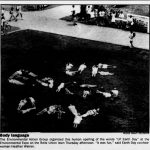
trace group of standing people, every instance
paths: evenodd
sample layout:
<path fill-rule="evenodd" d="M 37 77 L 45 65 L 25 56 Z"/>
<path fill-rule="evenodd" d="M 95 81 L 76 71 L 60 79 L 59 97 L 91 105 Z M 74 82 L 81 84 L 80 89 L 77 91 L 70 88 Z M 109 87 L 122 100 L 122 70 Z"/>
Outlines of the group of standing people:
<path fill-rule="evenodd" d="M 8 19 L 7 14 L 8 10 L 7 12 L 3 7 L 1 11 L 2 11 L 1 16 L 1 31 L 5 34 L 8 28 L 9 27 L 10 27 L 9 23 L 7 22 L 13 21 L 17 21 L 19 18 L 19 16 L 22 20 L 23 18 L 23 17 L 21 5 L 17 5 L 15 8 L 13 7 L 10 8 L 9 13 L 9 17 Z"/>
<path fill-rule="evenodd" d="M 77 26 L 77 18 L 83 19 L 82 18 L 86 21 L 91 18 L 96 18 L 96 20 L 97 24 L 106 22 L 110 19 L 111 25 L 113 27 L 117 26 L 116 25 L 116 18 L 121 18 L 119 26 L 122 28 L 123 24 L 124 24 L 122 20 L 125 20 L 125 16 L 123 12 L 124 11 L 118 10 L 120 11 L 116 11 L 112 9 L 111 10 L 107 10 L 104 6 L 94 5 L 86 5 L 88 6 L 81 5 L 81 10 L 80 15 L 76 13 L 75 6 L 76 5 L 72 5 L 72 18 L 74 27 L 76 24 Z M 133 42 L 136 35 L 134 31 L 134 19 L 132 15 L 130 15 L 126 20 L 125 22 L 127 27 L 129 28 L 130 34 L 129 36 L 130 48 L 134 48 Z M 82 9 L 82 8 L 86 10 L 84 12 Z M 106 19 L 107 21 L 105 21 Z"/>
<path fill-rule="evenodd" d="M 10 16 L 9 21 L 15 20 L 15 22 L 16 20 L 17 22 L 19 15 L 22 20 L 23 18 L 22 12 L 21 5 L 18 6 L 16 6 L 16 11 L 15 9 L 14 7 L 11 7 L 9 12 Z M 15 11 L 16 13 L 16 14 L 15 16 Z"/>

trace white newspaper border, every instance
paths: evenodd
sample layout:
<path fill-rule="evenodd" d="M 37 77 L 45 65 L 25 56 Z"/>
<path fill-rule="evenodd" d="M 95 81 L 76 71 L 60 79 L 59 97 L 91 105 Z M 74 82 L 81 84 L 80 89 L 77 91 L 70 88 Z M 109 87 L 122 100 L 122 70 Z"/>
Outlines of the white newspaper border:
<path fill-rule="evenodd" d="M 97 145 L 97 144 L 92 145 L 88 144 L 78 145 L 64 145 L 66 144 L 59 145 L 61 144 L 53 145 L 46 145 L 42 144 L 40 145 L 35 145 L 35 148 L 33 149 L 40 150 L 77 150 L 75 149 L 81 150 L 85 150 L 83 149 L 90 150 L 101 150 L 99 149 L 106 150 L 136 150 L 149 150 L 150 148 L 150 143 L 149 145 L 145 144 L 140 144 L 136 145 L 132 144 L 108 144 L 100 145 L 102 144 Z M 113 133 L 41 133 L 35 132 L 37 133 L 29 133 L 29 137 L 32 138 L 149 138 L 150 140 L 150 135 L 148 134 L 141 134 L 137 133 L 133 134 Z M 109 0 L 103 1 L 79 1 L 80 0 L 72 1 L 62 1 L 58 0 L 48 1 L 23 1 L 25 0 L 19 1 L 11 1 L 5 0 L 7 1 L 0 1 L 0 4 L 112 4 L 116 5 L 123 4 L 145 4 L 150 5 L 150 1 L 149 0 L 141 1 L 140 0 L 134 1 L 129 1 L 131 0 L 125 1 L 117 1 L 119 0 L 113 1 L 107 1 Z M 11 147 L 10 149 L 6 149 L 9 150 L 13 150 Z M 22 150 L 22 148 L 16 148 L 19 150 L 19 149 Z M 4 134 L 6 133 L 1 133 Z M 28 148 L 31 149 L 33 148 Z"/>

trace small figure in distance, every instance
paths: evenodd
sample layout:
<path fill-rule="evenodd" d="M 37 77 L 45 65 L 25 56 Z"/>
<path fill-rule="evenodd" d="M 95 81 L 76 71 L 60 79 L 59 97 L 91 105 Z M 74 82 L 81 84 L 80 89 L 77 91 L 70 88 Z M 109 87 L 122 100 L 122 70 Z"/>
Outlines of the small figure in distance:
<path fill-rule="evenodd" d="M 77 26 L 76 19 L 77 21 L 75 9 L 75 5 L 72 5 L 72 18 L 74 27 L 76 24 Z"/>
<path fill-rule="evenodd" d="M 134 39 L 136 35 L 135 32 L 134 33 L 131 29 L 129 37 L 130 41 L 130 48 L 134 48 L 133 43 L 133 39 Z"/>
<path fill-rule="evenodd" d="M 19 6 L 17 6 L 16 9 L 16 14 L 17 12 L 16 18 L 19 17 L 19 14 L 21 18 L 23 21 L 23 17 L 21 9 L 21 5 Z"/>

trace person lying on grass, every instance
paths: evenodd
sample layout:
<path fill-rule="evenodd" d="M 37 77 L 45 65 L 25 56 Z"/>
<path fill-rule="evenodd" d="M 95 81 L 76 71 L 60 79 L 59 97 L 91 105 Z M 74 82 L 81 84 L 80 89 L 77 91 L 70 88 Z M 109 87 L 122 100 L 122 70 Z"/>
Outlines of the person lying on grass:
<path fill-rule="evenodd" d="M 60 92 L 62 89 L 66 88 L 67 85 L 72 84 L 69 82 L 65 83 L 63 82 L 61 83 L 60 84 L 57 88 L 56 92 Z"/>
<path fill-rule="evenodd" d="M 83 95 L 82 96 L 85 100 L 89 94 L 90 95 L 91 95 L 91 91 L 87 90 L 83 90 Z"/>
<path fill-rule="evenodd" d="M 33 97 L 29 97 L 27 98 L 26 98 L 20 101 L 18 105 L 18 109 L 17 107 L 18 112 L 24 114 L 30 112 L 31 110 L 35 110 L 36 108 L 35 103 L 35 99 Z M 25 108 L 23 110 L 23 107 L 27 107 Z"/>
<path fill-rule="evenodd" d="M 92 88 L 97 87 L 97 85 L 91 84 L 82 84 L 79 86 L 84 88 L 87 87 L 88 88 Z"/>
<path fill-rule="evenodd" d="M 116 66 L 105 64 L 100 63 L 96 66 L 101 69 L 116 68 Z"/>
<path fill-rule="evenodd" d="M 80 65 L 78 69 L 78 71 L 80 74 L 88 67 L 84 64 L 86 63 L 84 63 Z"/>
<path fill-rule="evenodd" d="M 67 63 L 65 69 L 65 73 L 70 76 L 74 76 L 78 71 L 71 71 L 72 67 L 73 69 L 73 64 L 71 63 Z"/>
<path fill-rule="evenodd" d="M 106 98 L 109 98 L 113 100 L 113 98 L 118 97 L 119 93 L 119 92 L 115 87 L 112 91 L 111 89 L 110 92 L 103 91 L 97 90 L 96 89 L 96 93 L 101 94 Z"/>
<path fill-rule="evenodd" d="M 74 71 L 66 70 L 65 73 L 70 76 L 74 76 L 78 71 Z"/>
<path fill-rule="evenodd" d="M 70 86 L 78 86 L 82 88 L 92 88 L 97 87 L 97 85 L 91 84 L 84 84 L 78 85 L 76 81 L 72 81 L 74 82 L 70 82 L 64 83 L 65 82 L 60 83 L 60 84 L 57 88 L 56 92 L 60 92 L 63 88 L 67 89 L 69 90 L 66 91 L 70 90 L 68 89 Z"/>
<path fill-rule="evenodd" d="M 18 85 L 26 85 L 24 84 L 29 83 L 27 82 L 32 80 L 33 82 L 37 77 L 37 75 L 32 72 L 31 72 L 27 70 L 21 69 L 17 71 L 11 75 L 8 79 L 9 83 L 15 84 Z M 32 82 L 31 83 L 32 85 Z"/>
<path fill-rule="evenodd" d="M 67 63 L 66 66 L 65 70 L 67 70 L 65 71 L 69 70 L 73 68 L 73 64 L 69 63 Z"/>
<path fill-rule="evenodd" d="M 49 114 L 49 115 L 53 114 L 57 114 L 58 116 L 58 120 L 59 118 L 60 120 L 63 113 L 64 115 L 65 111 L 64 112 L 61 106 L 61 105 L 52 105 L 48 107 L 43 109 L 43 110 L 38 113 L 37 114 L 37 115 L 41 115 L 45 113 Z"/>
<path fill-rule="evenodd" d="M 92 77 L 96 77 L 96 76 L 98 72 L 98 67 L 95 66 L 95 64 L 92 68 Z"/>
<path fill-rule="evenodd" d="M 30 84 L 30 86 L 34 86 L 38 84 L 39 86 L 39 84 L 46 87 L 53 88 L 54 84 L 54 80 L 53 79 L 49 77 L 45 77 L 41 79 L 39 79 L 39 77 L 35 74 L 34 73 L 27 70 L 21 69 L 17 71 L 8 78 L 9 83 L 11 83 L 17 85 L 23 85 Z"/>
<path fill-rule="evenodd" d="M 109 75 L 110 76 L 115 74 L 113 73 L 111 73 L 107 71 L 98 71 L 99 74 L 103 76 L 108 76 Z"/>
<path fill-rule="evenodd" d="M 71 71 L 72 67 L 73 69 L 73 64 L 69 63 L 66 64 L 65 73 L 70 76 L 76 75 L 74 74 L 78 72 L 81 74 L 87 67 L 85 64 L 86 63 L 81 64 L 78 69 L 77 71 Z"/>
<path fill-rule="evenodd" d="M 89 110 L 84 114 L 82 115 L 81 116 L 79 112 L 78 114 L 76 107 L 75 106 L 70 104 L 68 107 L 68 108 L 70 111 L 74 116 L 73 127 L 76 128 L 77 128 L 79 124 L 80 124 L 83 119 L 84 118 L 85 118 L 89 116 L 95 116 L 99 114 L 100 108 Z"/>
<path fill-rule="evenodd" d="M 36 79 L 36 82 L 40 83 L 41 85 L 46 87 L 53 88 L 54 84 L 54 80 L 53 79 L 49 77 L 46 77 L 44 78 L 40 80 L 41 79 Z"/>

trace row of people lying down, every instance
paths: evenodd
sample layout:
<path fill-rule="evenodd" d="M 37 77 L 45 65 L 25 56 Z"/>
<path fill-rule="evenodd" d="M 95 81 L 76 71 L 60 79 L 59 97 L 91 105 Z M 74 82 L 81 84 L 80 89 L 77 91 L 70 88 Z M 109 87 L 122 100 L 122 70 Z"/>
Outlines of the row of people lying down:
<path fill-rule="evenodd" d="M 57 119 L 63 119 L 63 115 L 64 115 L 68 112 L 61 106 L 63 105 L 55 105 L 57 104 L 51 105 L 43 109 L 38 112 L 35 110 L 37 109 L 36 106 L 35 102 L 36 104 L 36 102 L 34 98 L 33 97 L 29 97 L 24 99 L 19 102 L 17 110 L 21 113 L 24 114 L 28 113 L 34 110 L 35 111 L 36 111 L 36 116 L 39 116 L 44 114 L 53 115 L 57 115 Z M 75 127 L 75 128 L 80 124 L 84 117 L 85 118 L 89 116 L 95 116 L 99 114 L 100 110 L 100 108 L 87 110 L 85 113 L 81 114 L 77 109 L 75 105 L 69 104 L 71 105 L 68 105 L 67 109 L 71 112 L 74 117 L 73 123 L 73 127 Z"/>
<path fill-rule="evenodd" d="M 103 76 L 108 75 L 114 75 L 114 73 L 109 73 L 111 72 L 104 70 L 106 71 L 102 71 L 105 69 L 114 68 L 116 68 L 116 66 L 105 64 L 100 63 L 97 65 L 92 66 L 92 74 L 91 72 L 92 77 L 94 77 L 99 73 L 101 75 L 105 75 Z M 87 67 L 88 66 L 84 63 L 80 65 L 76 71 L 72 71 L 72 70 L 74 66 L 72 63 L 67 63 L 65 69 L 65 73 L 70 76 L 74 76 L 76 73 L 80 73 L 81 74 Z"/>
<path fill-rule="evenodd" d="M 109 91 L 107 89 L 107 91 L 103 88 L 101 86 L 101 90 L 97 90 L 97 89 L 99 86 L 100 85 L 92 84 L 82 84 L 75 81 L 69 82 L 63 82 L 57 83 L 55 84 L 56 81 L 49 77 L 44 77 L 46 78 L 39 79 L 37 75 L 33 73 L 26 70 L 18 70 L 20 71 L 16 71 L 13 75 L 9 77 L 8 81 L 11 83 L 18 85 L 32 84 L 29 86 L 40 86 L 38 85 L 45 87 L 52 89 L 53 89 L 54 92 L 59 92 L 64 89 L 66 93 L 72 95 L 77 93 L 77 91 L 83 91 L 83 92 L 91 94 L 91 89 L 96 90 L 96 92 L 104 96 L 104 97 L 108 97 L 112 99 L 114 96 L 118 96 L 119 91 L 115 88 Z M 84 93 L 83 95 L 85 95 Z M 84 96 L 83 97 L 84 99 Z"/>
<path fill-rule="evenodd" d="M 75 81 L 69 82 L 61 82 L 57 87 L 55 86 L 57 88 L 54 88 L 54 83 L 55 83 L 54 79 L 53 79 L 50 77 L 45 77 L 41 79 L 35 74 L 29 71 L 25 70 L 22 69 L 22 70 L 17 71 L 8 78 L 9 83 L 11 83 L 17 85 L 23 85 L 30 84 L 30 86 L 34 86 L 39 85 L 50 88 L 51 89 L 53 89 L 57 91 L 55 92 L 60 92 L 60 90 L 64 88 L 68 93 L 73 94 L 73 92 L 72 92 L 67 88 L 70 87 L 76 87 L 77 89 L 84 88 L 94 88 L 98 87 L 98 85 L 90 84 L 80 84 Z M 110 93 L 105 91 L 104 89 L 103 91 L 99 91 L 102 93 L 100 94 L 106 95 L 110 95 L 111 98 L 111 94 Z M 111 92 L 118 91 L 117 89 L 112 89 Z"/>
<path fill-rule="evenodd" d="M 75 107 L 79 104 L 77 102 L 75 105 L 74 101 L 71 102 L 72 99 L 73 101 L 73 97 L 78 97 L 75 99 L 77 99 L 79 103 L 85 102 L 87 106 L 86 112 L 82 112 L 82 110 L 79 111 L 78 116 L 76 114 L 74 121 L 76 125 L 76 122 L 82 122 L 77 119 L 82 120 L 85 116 L 89 116 L 86 114 L 94 114 L 95 110 L 99 110 L 99 108 L 100 107 L 96 108 L 98 106 L 102 106 L 99 104 L 95 105 L 95 107 L 90 107 L 87 105 L 91 105 L 90 103 L 97 99 L 98 103 L 104 98 L 109 99 L 113 99 L 116 97 L 118 97 L 119 91 L 115 88 L 109 91 L 107 91 L 103 88 L 98 88 L 98 85 L 90 84 L 79 84 L 79 83 L 75 81 L 69 82 L 62 82 L 57 85 L 59 86 L 54 86 L 54 81 L 53 79 L 48 77 L 40 79 L 37 75 L 29 71 L 25 70 L 18 70 L 20 71 L 16 71 L 13 75 L 9 77 L 9 82 L 15 84 L 19 85 L 23 85 L 27 82 L 31 84 L 33 86 L 40 85 L 43 87 L 49 87 L 46 89 L 52 89 L 53 92 L 54 90 L 55 96 L 60 95 L 60 97 L 63 101 L 63 102 L 55 104 L 55 101 L 53 104 L 55 105 L 50 105 L 48 108 L 46 103 L 46 109 L 45 107 L 41 110 L 37 109 L 37 105 L 35 105 L 35 99 L 31 97 L 24 99 L 19 102 L 18 111 L 23 114 L 25 114 L 32 111 L 36 111 L 38 110 L 37 114 L 43 114 L 43 112 L 48 114 L 52 114 L 54 113 L 49 113 L 51 109 L 51 108 L 55 108 L 53 112 L 58 113 L 58 118 L 61 118 L 61 116 L 65 111 L 62 110 L 60 106 L 64 103 L 67 103 L 68 108 L 70 105 Z M 62 98 L 64 95 L 68 95 L 70 96 L 66 102 L 66 96 Z M 84 104 L 82 105 L 80 106 L 84 106 Z"/>
<path fill-rule="evenodd" d="M 82 92 L 82 94 L 80 90 L 81 96 L 79 95 L 69 91 L 69 88 L 63 88 L 58 92 L 62 93 L 61 92 L 63 93 L 63 97 L 61 94 L 60 98 L 62 99 L 61 102 L 56 98 L 55 100 L 55 97 L 53 103 L 51 98 L 50 103 L 51 103 L 48 107 L 42 108 L 39 109 L 37 105 L 36 107 L 36 102 L 34 98 L 33 97 L 29 97 L 24 99 L 19 102 L 17 110 L 22 114 L 25 114 L 30 112 L 34 110 L 35 111 L 37 116 L 45 114 L 51 115 L 56 114 L 58 119 L 61 119 L 62 115 L 64 115 L 66 112 L 64 108 L 64 107 L 70 110 L 70 112 L 74 115 L 74 119 L 73 124 L 74 122 L 74 127 L 77 127 L 81 122 L 83 118 L 90 116 L 95 116 L 99 114 L 99 112 L 101 105 L 102 101 L 108 99 L 112 99 L 116 97 L 118 97 L 119 92 L 115 89 L 110 92 L 111 93 L 106 92 L 102 92 L 102 90 L 97 90 L 94 92 L 91 90 L 85 90 L 85 88 Z M 66 95 L 70 95 L 68 96 L 70 97 L 64 96 L 64 94 L 66 90 Z M 95 85 L 90 85 L 90 88 L 93 88 L 94 86 Z M 83 85 L 80 87 L 88 87 L 84 85 Z M 41 102 L 43 103 L 43 99 Z"/>
<path fill-rule="evenodd" d="M 34 73 L 27 70 L 21 69 L 17 71 L 11 75 L 8 79 L 9 83 L 17 85 L 27 85 L 34 86 L 38 85 L 38 84 L 46 87 L 53 88 L 54 82 L 54 80 L 53 79 L 49 77 L 39 78 L 38 75 L 34 74 Z"/>
<path fill-rule="evenodd" d="M 57 92 L 60 92 L 64 88 L 67 93 L 72 95 L 76 93 L 75 92 L 69 89 L 73 87 L 75 90 L 75 88 L 79 91 L 80 89 L 84 91 L 85 91 L 90 94 L 91 93 L 89 89 L 98 87 L 98 85 L 90 84 L 80 84 L 75 81 L 71 82 L 61 82 L 56 88 L 55 90 L 54 85 L 54 81 L 53 79 L 49 77 L 44 77 L 46 78 L 39 79 L 37 75 L 31 72 L 24 70 L 18 70 L 20 71 L 16 71 L 13 75 L 9 77 L 8 81 L 11 83 L 18 85 L 25 85 L 27 83 L 32 85 L 30 86 L 36 86 L 37 84 L 42 86 L 47 87 L 51 89 L 53 89 Z M 113 97 L 113 95 L 118 96 L 119 91 L 115 88 L 109 91 L 105 91 L 104 87 L 102 91 L 97 90 L 97 93 L 99 93 L 106 97 Z M 83 90 L 85 88 L 88 90 Z"/>
<path fill-rule="evenodd" d="M 83 91 L 83 93 L 82 97 L 85 98 L 89 95 L 93 94 L 92 93 L 92 91 L 93 91 L 102 95 L 106 98 L 109 98 L 118 97 L 119 91 L 115 88 L 111 89 L 113 90 L 107 91 L 103 88 L 105 87 L 101 87 L 100 89 L 97 89 L 98 86 L 93 84 L 77 84 L 77 82 L 73 81 L 75 82 L 71 82 L 65 83 L 64 82 L 60 83 L 60 84 L 57 88 L 56 92 L 60 92 L 63 88 L 66 92 L 66 93 L 72 95 L 77 94 L 69 89 L 75 88 L 74 89 L 78 89 L 78 91 Z M 75 91 L 77 90 L 73 90 Z"/>

